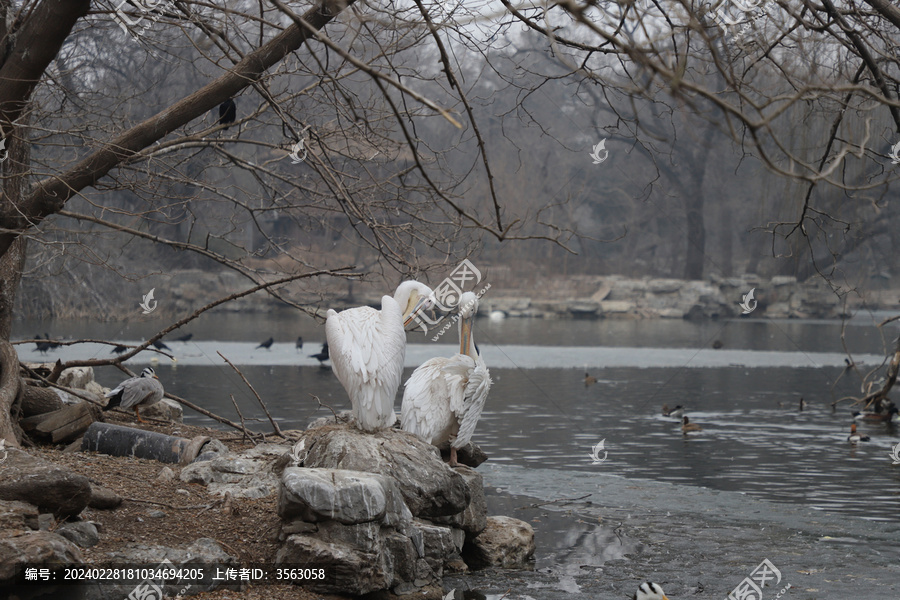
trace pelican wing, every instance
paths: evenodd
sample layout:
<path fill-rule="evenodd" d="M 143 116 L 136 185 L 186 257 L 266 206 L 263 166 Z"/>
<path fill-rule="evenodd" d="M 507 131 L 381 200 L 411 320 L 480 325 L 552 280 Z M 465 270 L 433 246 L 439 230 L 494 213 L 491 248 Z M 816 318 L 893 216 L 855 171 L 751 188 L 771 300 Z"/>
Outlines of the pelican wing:
<path fill-rule="evenodd" d="M 392 425 L 396 419 L 393 410 L 394 399 L 401 380 L 406 342 L 399 305 L 390 296 L 383 296 L 381 312 L 366 306 L 338 312 L 329 309 L 326 325 L 326 333 L 334 372 L 349 395 L 360 428 L 369 431 Z"/>
<path fill-rule="evenodd" d="M 476 425 L 479 419 L 490 389 L 491 381 L 484 361 L 480 356 L 476 359 L 466 355 L 457 354 L 448 361 L 443 370 L 448 383 L 449 392 L 449 405 L 456 422 L 458 430 L 453 446 L 460 449 L 470 441 Z"/>
<path fill-rule="evenodd" d="M 437 357 L 428 360 L 415 370 L 406 383 L 401 408 L 401 426 L 403 430 L 414 434 L 427 443 L 438 444 L 446 441 L 453 422 L 453 418 L 448 399 L 451 392 L 442 368 L 450 359 L 443 357 Z"/>

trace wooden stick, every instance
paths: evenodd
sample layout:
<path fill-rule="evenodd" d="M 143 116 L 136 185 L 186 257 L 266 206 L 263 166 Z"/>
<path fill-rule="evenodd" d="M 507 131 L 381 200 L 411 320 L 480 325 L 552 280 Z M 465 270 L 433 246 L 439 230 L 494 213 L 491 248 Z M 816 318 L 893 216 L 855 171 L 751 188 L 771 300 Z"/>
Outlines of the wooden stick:
<path fill-rule="evenodd" d="M 285 438 L 278 425 L 269 412 L 263 400 L 252 385 L 240 370 L 219 351 L 216 353 L 230 366 L 235 370 L 254 395 L 263 409 L 274 429 L 274 433 L 280 437 Z"/>

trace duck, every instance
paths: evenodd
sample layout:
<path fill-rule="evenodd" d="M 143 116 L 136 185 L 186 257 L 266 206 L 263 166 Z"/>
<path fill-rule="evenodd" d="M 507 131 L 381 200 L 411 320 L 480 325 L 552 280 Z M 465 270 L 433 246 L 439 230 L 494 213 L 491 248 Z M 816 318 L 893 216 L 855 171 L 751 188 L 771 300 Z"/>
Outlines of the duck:
<path fill-rule="evenodd" d="M 596 383 L 597 383 L 597 379 L 594 377 L 589 375 L 589 373 L 585 372 L 584 383 L 585 386 L 587 387 Z"/>
<path fill-rule="evenodd" d="M 633 595 L 632 600 L 669 600 L 659 585 L 648 581 L 640 585 L 636 593 Z"/>
<path fill-rule="evenodd" d="M 847 439 L 853 446 L 860 442 L 866 442 L 870 441 L 870 437 L 861 435 L 857 433 L 857 428 L 856 423 L 851 423 L 851 431 L 850 435 Z"/>
<path fill-rule="evenodd" d="M 680 419 L 684 416 L 684 409 L 681 405 L 677 405 L 672 409 L 670 410 L 667 404 L 663 404 L 662 411 L 663 416 L 675 418 Z"/>
<path fill-rule="evenodd" d="M 896 422 L 900 421 L 900 409 L 891 402 L 886 411 L 882 412 L 878 411 L 858 411 L 853 413 L 853 417 L 855 421 L 868 422 L 872 422 L 876 423 L 881 422 Z"/>
<path fill-rule="evenodd" d="M 806 408 L 807 404 L 803 397 L 800 397 L 799 402 L 799 411 L 801 412 Z"/>
<path fill-rule="evenodd" d="M 688 417 L 684 415 L 683 419 L 682 432 L 686 435 L 690 432 L 697 432 L 702 431 L 702 427 L 694 423 L 690 423 Z"/>
<path fill-rule="evenodd" d="M 141 406 L 147 407 L 157 403 L 163 398 L 165 392 L 163 386 L 156 375 L 153 367 L 147 367 L 142 371 L 140 376 L 127 379 L 104 395 L 110 399 L 103 411 L 109 410 L 115 407 L 133 408 L 139 423 L 147 423 L 141 417 L 139 410 Z"/>

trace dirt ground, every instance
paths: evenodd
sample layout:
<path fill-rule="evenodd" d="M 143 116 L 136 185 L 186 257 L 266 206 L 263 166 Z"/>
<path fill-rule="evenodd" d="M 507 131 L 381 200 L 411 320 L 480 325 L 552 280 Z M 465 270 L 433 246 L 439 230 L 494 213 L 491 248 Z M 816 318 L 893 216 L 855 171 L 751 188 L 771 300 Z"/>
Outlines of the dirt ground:
<path fill-rule="evenodd" d="M 198 538 L 211 538 L 243 564 L 273 564 L 278 547 L 279 520 L 274 496 L 260 499 L 232 499 L 233 514 L 228 514 L 219 496 L 208 494 L 205 485 L 183 483 L 178 476 L 182 467 L 146 459 L 117 457 L 92 452 L 66 451 L 61 447 L 29 448 L 30 453 L 66 467 L 119 494 L 125 501 L 115 510 L 85 509 L 80 515 L 83 519 L 101 524 L 100 541 L 95 547 L 81 550 L 86 562 L 104 562 L 108 554 L 134 543 L 180 546 L 189 544 Z M 188 438 L 204 435 L 219 439 L 235 452 L 253 446 L 238 433 L 156 421 L 140 424 L 130 415 L 112 411 L 104 414 L 107 422 Z M 286 599 L 299 600 L 340 597 L 315 594 L 295 585 L 252 585 L 240 593 L 228 590 L 199 593 L 192 598 L 221 599 L 230 598 L 278 600 Z M 166 467 L 172 469 L 176 476 L 172 481 L 159 480 L 159 474 Z M 269 438 L 272 443 L 282 438 Z"/>

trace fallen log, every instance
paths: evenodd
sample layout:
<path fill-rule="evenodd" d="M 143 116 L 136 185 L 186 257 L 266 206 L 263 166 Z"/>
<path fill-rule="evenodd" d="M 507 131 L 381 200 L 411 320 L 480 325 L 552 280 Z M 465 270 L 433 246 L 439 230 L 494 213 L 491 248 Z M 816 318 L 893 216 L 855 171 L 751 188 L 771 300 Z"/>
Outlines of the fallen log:
<path fill-rule="evenodd" d="M 65 405 L 61 400 L 58 394 L 51 388 L 32 386 L 34 385 L 25 385 L 21 403 L 22 416 L 26 418 L 55 411 L 62 409 Z"/>

